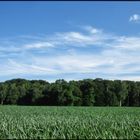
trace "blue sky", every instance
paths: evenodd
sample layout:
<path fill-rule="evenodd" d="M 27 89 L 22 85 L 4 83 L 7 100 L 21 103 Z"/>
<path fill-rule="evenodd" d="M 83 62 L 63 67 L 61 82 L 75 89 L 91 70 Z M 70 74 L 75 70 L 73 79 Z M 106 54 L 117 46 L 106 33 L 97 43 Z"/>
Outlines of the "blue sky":
<path fill-rule="evenodd" d="M 106 79 L 140 80 L 140 58 L 139 54 L 140 50 L 140 2 L 71 2 L 8 2 L 0 2 L 0 81 L 3 81 L 14 78 L 39 79 L 50 81 L 55 81 L 56 79 L 75 80 L 90 78 L 96 78 L 98 77 Z"/>

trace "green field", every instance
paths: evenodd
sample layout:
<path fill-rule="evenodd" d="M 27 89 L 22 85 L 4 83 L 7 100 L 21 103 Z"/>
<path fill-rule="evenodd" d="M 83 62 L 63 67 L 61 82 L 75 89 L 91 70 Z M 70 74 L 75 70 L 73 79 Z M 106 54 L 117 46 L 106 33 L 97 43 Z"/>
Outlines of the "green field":
<path fill-rule="evenodd" d="M 41 107 L 33 106 L 35 107 L 27 106 L 0 106 L 0 139 L 55 139 L 59 138 L 63 139 L 67 138 L 68 139 L 74 138 L 87 139 L 131 139 L 140 139 L 140 108 L 130 107 L 72 107 Z"/>

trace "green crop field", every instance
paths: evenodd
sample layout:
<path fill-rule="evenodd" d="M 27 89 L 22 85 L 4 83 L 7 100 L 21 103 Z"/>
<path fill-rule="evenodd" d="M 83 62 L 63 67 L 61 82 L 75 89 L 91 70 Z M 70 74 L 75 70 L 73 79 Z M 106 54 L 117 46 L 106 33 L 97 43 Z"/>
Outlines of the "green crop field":
<path fill-rule="evenodd" d="M 140 108 L 130 107 L 53 107 L 21 106 L 0 106 L 0 139 L 59 139 L 72 139 L 70 138 L 79 139 L 135 139 L 140 139 Z"/>

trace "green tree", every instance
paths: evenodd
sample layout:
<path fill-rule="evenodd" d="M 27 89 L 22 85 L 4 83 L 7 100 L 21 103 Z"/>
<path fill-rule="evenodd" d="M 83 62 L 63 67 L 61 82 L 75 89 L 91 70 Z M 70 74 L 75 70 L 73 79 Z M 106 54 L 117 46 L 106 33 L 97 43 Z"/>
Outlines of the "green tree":
<path fill-rule="evenodd" d="M 115 86 L 114 84 L 115 88 L 115 91 L 117 98 L 119 102 L 119 106 L 122 106 L 122 101 L 123 103 L 126 98 L 128 94 L 128 86 L 126 82 L 125 81 L 115 80 L 114 82 Z"/>
<path fill-rule="evenodd" d="M 7 84 L 1 83 L 0 86 L 0 103 L 2 106 L 6 98 L 7 94 Z"/>
<path fill-rule="evenodd" d="M 9 83 L 8 88 L 6 99 L 6 104 L 17 104 L 17 103 L 19 96 L 19 92 L 15 84 L 13 83 L 14 84 L 10 84 Z"/>
<path fill-rule="evenodd" d="M 83 106 L 93 106 L 95 102 L 95 90 L 94 85 L 95 87 L 93 80 L 89 79 L 86 79 L 82 81 L 80 86 L 81 92 L 82 90 L 83 98 L 82 96 L 83 100 Z"/>
<path fill-rule="evenodd" d="M 105 90 L 104 80 L 100 78 L 96 78 L 94 81 L 95 85 L 95 106 L 105 106 L 106 97 L 104 92 Z"/>

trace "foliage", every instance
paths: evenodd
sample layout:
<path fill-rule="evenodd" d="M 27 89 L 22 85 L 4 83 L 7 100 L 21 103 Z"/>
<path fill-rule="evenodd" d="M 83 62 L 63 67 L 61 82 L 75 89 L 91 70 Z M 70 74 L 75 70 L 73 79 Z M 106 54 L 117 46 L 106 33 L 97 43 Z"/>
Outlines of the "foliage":
<path fill-rule="evenodd" d="M 114 80 L 114 81 L 97 78 L 98 79 L 87 79 L 76 81 L 70 81 L 68 82 L 62 79 L 57 80 L 53 83 L 50 83 L 46 81 L 40 80 L 36 80 L 14 79 L 10 80 L 0 83 L 0 103 L 1 105 L 6 104 L 29 105 L 39 105 L 60 106 L 140 106 L 140 82 L 126 81 Z"/>
<path fill-rule="evenodd" d="M 32 106 L 34 107 L 28 106 L 0 106 L 0 139 L 140 139 L 140 109 L 136 107 L 121 107 L 123 108 L 117 107 L 46 107 Z"/>

